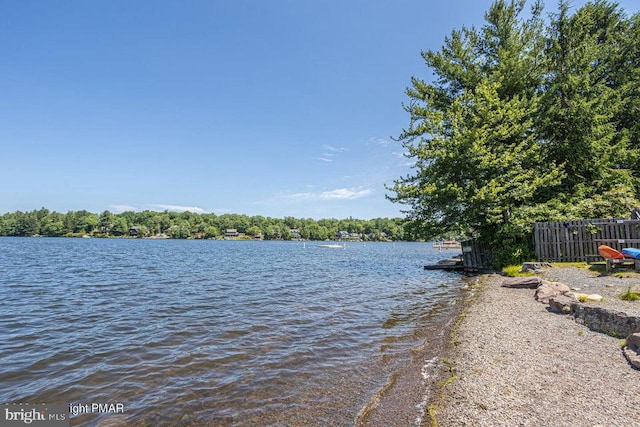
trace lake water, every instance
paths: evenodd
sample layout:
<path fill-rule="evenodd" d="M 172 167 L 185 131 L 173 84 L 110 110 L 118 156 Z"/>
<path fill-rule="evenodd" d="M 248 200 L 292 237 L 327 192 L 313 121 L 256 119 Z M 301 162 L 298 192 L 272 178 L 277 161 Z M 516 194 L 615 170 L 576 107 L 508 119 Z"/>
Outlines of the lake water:
<path fill-rule="evenodd" d="M 344 248 L 319 248 L 320 242 L 286 242 L 31 238 L 0 238 L 0 403 L 60 403 L 78 405 L 98 403 L 123 404 L 125 413 L 81 413 L 71 418 L 71 425 L 135 426 L 222 425 L 375 425 L 376 411 L 391 416 L 385 405 L 396 405 L 403 393 L 424 394 L 437 349 L 461 291 L 459 274 L 422 269 L 453 252 L 437 252 L 425 243 L 347 243 Z M 419 424 L 425 402 L 410 396 L 397 425 Z"/>

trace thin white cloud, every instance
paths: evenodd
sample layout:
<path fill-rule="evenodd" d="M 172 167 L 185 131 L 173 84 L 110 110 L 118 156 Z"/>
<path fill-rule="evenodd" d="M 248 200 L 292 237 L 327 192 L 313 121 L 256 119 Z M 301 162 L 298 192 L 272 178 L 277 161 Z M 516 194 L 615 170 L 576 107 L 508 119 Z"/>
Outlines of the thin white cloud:
<path fill-rule="evenodd" d="M 184 212 L 188 211 L 194 213 L 207 213 L 207 211 L 199 207 L 164 204 L 153 204 L 155 205 L 150 205 L 153 210 L 165 210 L 175 212 Z"/>
<path fill-rule="evenodd" d="M 214 208 L 211 212 L 216 213 L 214 214 L 219 215 L 233 213 L 233 210 L 228 208 Z"/>
<path fill-rule="evenodd" d="M 387 146 L 391 144 L 392 142 L 387 139 L 376 137 L 372 137 L 370 138 L 369 139 L 369 143 L 382 146 Z"/>
<path fill-rule="evenodd" d="M 318 198 L 316 194 L 309 192 L 302 192 L 298 193 L 290 193 L 292 194 L 281 193 L 280 196 L 287 199 L 296 200 L 311 200 L 316 199 Z"/>
<path fill-rule="evenodd" d="M 209 212 L 199 207 L 191 206 L 186 206 L 166 204 L 155 204 L 139 206 L 135 206 L 122 204 L 115 204 L 108 207 L 112 210 L 117 214 L 128 211 L 132 211 L 137 212 L 145 210 L 158 211 L 163 211 L 182 212 L 189 211 L 193 213 L 207 213 Z"/>
<path fill-rule="evenodd" d="M 292 200 L 301 201 L 328 200 L 353 200 L 362 198 L 373 194 L 374 190 L 370 188 L 340 188 L 321 192 L 313 192 L 285 193 L 281 193 L 280 197 Z"/>
<path fill-rule="evenodd" d="M 392 154 L 398 161 L 401 166 L 406 167 L 412 167 L 417 163 L 414 159 L 409 156 L 409 152 L 407 151 L 402 152 L 398 151 L 393 151 Z"/>
<path fill-rule="evenodd" d="M 109 208 L 115 212 L 117 214 L 128 211 L 134 211 L 134 212 L 139 210 L 137 207 L 128 205 L 121 205 L 117 204 L 119 205 L 110 205 Z"/>
<path fill-rule="evenodd" d="M 327 144 L 324 144 L 322 147 L 323 153 L 319 156 L 314 158 L 314 160 L 321 162 L 325 164 L 332 163 L 338 154 L 349 150 L 343 147 L 338 147 Z"/>
<path fill-rule="evenodd" d="M 321 157 L 317 157 L 316 159 L 321 161 L 324 162 L 328 163 L 333 162 L 333 156 L 331 155 L 324 155 Z"/>
<path fill-rule="evenodd" d="M 371 195 L 373 192 L 373 190 L 368 188 L 364 189 L 356 189 L 340 188 L 320 193 L 320 199 L 327 200 L 335 200 L 339 199 L 341 200 L 348 199 L 352 200 L 362 198 Z"/>
<path fill-rule="evenodd" d="M 323 147 L 324 150 L 336 153 L 338 152 L 342 152 L 347 151 L 347 148 L 342 147 L 338 147 L 332 146 L 328 144 L 324 144 Z"/>

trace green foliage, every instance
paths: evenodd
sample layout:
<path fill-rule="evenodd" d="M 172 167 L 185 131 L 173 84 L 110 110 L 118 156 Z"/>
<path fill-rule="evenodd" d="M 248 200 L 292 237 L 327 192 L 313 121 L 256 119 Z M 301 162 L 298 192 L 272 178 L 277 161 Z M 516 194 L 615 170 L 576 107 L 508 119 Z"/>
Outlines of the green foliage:
<path fill-rule="evenodd" d="M 436 413 L 437 415 L 437 407 L 432 404 L 428 406 L 427 411 L 430 421 L 430 426 L 433 427 L 439 427 L 437 420 Z"/>
<path fill-rule="evenodd" d="M 629 286 L 627 291 L 619 295 L 619 298 L 626 301 L 635 301 L 640 299 L 640 295 L 638 293 L 634 292 L 631 290 L 631 286 Z"/>
<path fill-rule="evenodd" d="M 593 235 L 603 230 L 599 227 L 598 227 L 591 223 L 590 223 L 585 227 L 585 231 L 590 234 Z"/>
<path fill-rule="evenodd" d="M 436 84 L 431 85 L 416 79 L 407 93 L 412 101 L 406 109 L 411 115 L 410 127 L 401 134 L 400 140 L 416 163 L 418 174 L 397 180 L 392 189 L 396 194 L 391 200 L 411 205 L 410 219 L 423 223 L 421 231 L 429 237 L 461 230 L 487 241 L 497 241 L 512 233 L 505 228 L 514 212 L 539 200 L 547 188 L 560 183 L 561 171 L 555 164 L 544 162 L 543 146 L 539 144 L 533 130 L 540 100 L 535 88 L 542 83 L 542 70 L 537 61 L 541 54 L 543 45 L 540 9 L 536 8 L 531 18 L 523 23 L 518 17 L 525 2 L 496 2 L 487 14 L 487 25 L 480 31 L 469 29 L 454 31 L 440 52 L 430 51 L 422 55 L 438 77 Z"/>
<path fill-rule="evenodd" d="M 458 378 L 455 368 L 450 364 L 452 363 L 442 362 L 447 365 L 446 368 L 447 374 L 448 372 L 448 377 L 437 384 L 438 388 L 443 388 L 457 380 Z"/>
<path fill-rule="evenodd" d="M 27 236 L 40 235 L 53 237 L 60 236 L 79 237 L 85 235 L 92 235 L 96 237 L 146 237 L 163 234 L 175 239 L 198 238 L 208 239 L 223 238 L 226 229 L 235 229 L 249 239 L 259 235 L 268 240 L 289 240 L 293 238 L 291 228 L 298 229 L 302 238 L 313 240 L 334 239 L 339 231 L 359 234 L 361 239 L 371 241 L 411 240 L 411 234 L 405 232 L 404 226 L 405 220 L 398 218 L 379 218 L 368 220 L 352 219 L 299 219 L 288 217 L 282 219 L 232 214 L 221 215 L 207 214 L 145 211 L 141 212 L 126 212 L 115 214 L 108 211 L 96 214 L 85 211 L 73 211 L 63 214 L 42 209 L 29 212 L 18 211 L 0 216 L 0 236 Z"/>
<path fill-rule="evenodd" d="M 504 266 L 519 264 L 536 259 L 535 253 L 529 242 L 524 242 L 513 239 L 508 239 L 503 241 L 501 245 L 494 245 L 494 258 L 493 263 L 495 268 L 500 268 Z"/>
<path fill-rule="evenodd" d="M 535 274 L 534 273 L 530 271 L 524 272 L 520 272 L 521 268 L 521 265 L 509 265 L 502 268 L 503 275 L 504 274 L 509 277 L 519 277 L 532 276 Z"/>
<path fill-rule="evenodd" d="M 540 122 L 541 133 L 549 140 L 549 154 L 557 161 L 562 162 L 567 173 L 558 191 L 573 196 L 575 200 L 587 199 L 610 190 L 616 186 L 621 186 L 634 195 L 638 184 L 637 166 L 630 160 L 638 158 L 637 135 L 633 144 L 633 122 L 638 121 L 640 110 L 628 110 L 630 91 L 637 95 L 638 77 L 638 63 L 635 56 L 638 31 L 634 26 L 638 19 L 637 15 L 629 20 L 615 3 L 600 1 L 589 3 L 570 16 L 568 1 L 562 1 L 558 14 L 551 24 L 547 55 L 550 72 L 546 83 L 544 116 Z"/>
<path fill-rule="evenodd" d="M 439 51 L 422 52 L 422 56 L 435 77 L 431 83 L 414 77 L 406 93 L 410 102 L 404 107 L 410 117 L 408 128 L 397 138 L 415 162 L 414 173 L 397 179 L 391 189 L 390 200 L 408 205 L 409 231 L 426 239 L 449 233 L 472 237 L 496 247 L 496 263 L 500 266 L 519 262 L 532 256 L 531 232 L 535 222 L 586 218 L 623 217 L 640 204 L 638 196 L 640 173 L 640 103 L 637 99 L 640 94 L 640 14 L 628 19 L 616 4 L 603 1 L 590 2 L 570 15 L 568 1 L 561 1 L 558 12 L 545 24 L 541 3 L 534 1 L 528 18 L 522 18 L 525 0 L 496 0 L 485 15 L 486 24 L 481 28 L 454 30 Z"/>

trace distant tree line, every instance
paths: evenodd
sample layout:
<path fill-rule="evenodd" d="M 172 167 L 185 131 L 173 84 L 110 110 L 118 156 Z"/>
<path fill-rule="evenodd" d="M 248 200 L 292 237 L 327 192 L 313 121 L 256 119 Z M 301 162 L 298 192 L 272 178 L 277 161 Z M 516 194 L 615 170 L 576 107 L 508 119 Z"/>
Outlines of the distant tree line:
<path fill-rule="evenodd" d="M 241 238 L 260 238 L 270 240 L 289 240 L 293 239 L 322 240 L 333 239 L 337 237 L 375 241 L 416 240 L 404 230 L 404 220 L 399 218 L 379 218 L 368 220 L 352 219 L 300 219 L 292 217 L 276 218 L 230 214 L 217 215 L 212 213 L 199 214 L 188 212 L 127 211 L 117 214 L 107 211 L 97 214 L 83 210 L 60 213 L 43 208 L 27 212 L 18 211 L 0 216 L 0 236 L 21 236 L 78 237 L 86 235 L 94 237 L 148 237 L 163 235 L 177 239 L 199 238 L 204 239 L 223 239 L 228 230 L 236 230 Z"/>
<path fill-rule="evenodd" d="M 428 81 L 412 77 L 405 108 L 410 117 L 409 125 L 398 138 L 415 164 L 414 173 L 395 181 L 390 200 L 408 205 L 410 224 L 425 238 L 449 233 L 462 234 L 495 246 L 500 264 L 519 262 L 532 257 L 532 230 L 534 222 L 597 218 L 627 217 L 632 209 L 639 207 L 640 187 L 640 14 L 628 15 L 614 2 L 599 0 L 590 2 L 573 11 L 569 0 L 561 0 L 557 11 L 546 20 L 541 1 L 532 1 L 530 13 L 525 15 L 525 0 L 497 0 L 486 13 L 484 26 L 451 31 L 440 50 L 423 51 L 422 56 L 434 77 Z"/>

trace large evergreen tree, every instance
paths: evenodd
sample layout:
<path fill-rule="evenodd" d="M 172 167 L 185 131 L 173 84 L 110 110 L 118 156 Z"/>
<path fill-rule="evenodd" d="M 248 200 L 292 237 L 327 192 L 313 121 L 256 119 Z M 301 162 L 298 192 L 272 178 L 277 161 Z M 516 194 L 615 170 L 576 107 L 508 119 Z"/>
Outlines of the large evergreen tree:
<path fill-rule="evenodd" d="M 615 3 L 599 0 L 589 3 L 570 15 L 568 1 L 561 1 L 558 12 L 546 27 L 542 17 L 542 5 L 536 1 L 527 20 L 523 18 L 525 0 L 497 0 L 485 15 L 486 24 L 479 30 L 466 28 L 453 31 L 439 51 L 427 51 L 421 55 L 435 76 L 430 83 L 414 77 L 407 92 L 410 102 L 404 107 L 410 116 L 410 125 L 399 137 L 410 158 L 415 159 L 415 172 L 394 182 L 391 200 L 409 205 L 408 216 L 417 230 L 427 238 L 451 232 L 461 232 L 500 247 L 508 246 L 520 257 L 530 246 L 530 232 L 535 221 L 585 217 L 626 215 L 637 204 L 636 193 L 640 176 L 639 126 L 640 112 L 639 94 L 640 22 L 637 15 L 628 19 Z"/>
<path fill-rule="evenodd" d="M 523 206 L 540 201 L 548 187 L 558 183 L 562 175 L 553 163 L 544 163 L 543 149 L 534 131 L 534 122 L 540 101 L 539 88 L 542 82 L 544 38 L 540 3 L 535 4 L 528 19 L 521 19 L 525 1 L 496 1 L 486 15 L 487 24 L 479 31 L 465 28 L 453 31 L 441 50 L 424 52 L 423 57 L 436 76 L 433 84 L 414 78 L 407 93 L 411 101 L 406 108 L 411 118 L 410 126 L 398 138 L 416 163 L 416 174 L 399 179 L 392 188 L 396 195 L 391 200 L 408 204 L 412 207 L 408 214 L 427 236 L 453 232 L 476 233 L 480 239 L 491 242 L 503 239 L 511 234 L 505 233 L 512 214 Z"/>
<path fill-rule="evenodd" d="M 547 52 L 548 70 L 544 93 L 540 130 L 543 138 L 549 144 L 548 157 L 562 166 L 565 174 L 557 192 L 563 201 L 577 200 L 591 197 L 621 185 L 631 191 L 636 186 L 627 163 L 629 135 L 620 131 L 619 121 L 625 104 L 620 88 L 629 77 L 619 74 L 629 56 L 625 41 L 627 24 L 617 5 L 604 1 L 597 1 L 586 5 L 574 14 L 569 16 L 569 1 L 561 1 L 559 13 L 551 23 Z"/>

